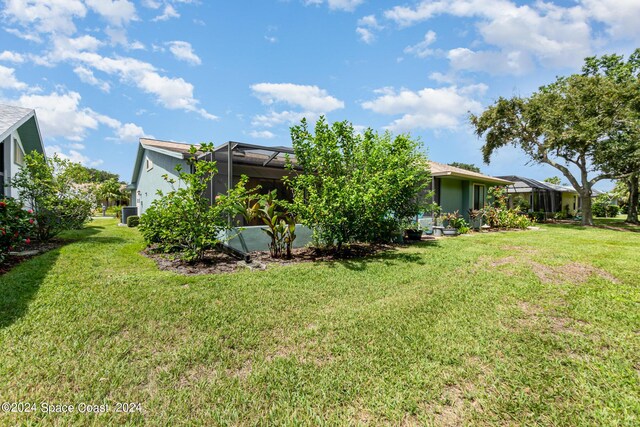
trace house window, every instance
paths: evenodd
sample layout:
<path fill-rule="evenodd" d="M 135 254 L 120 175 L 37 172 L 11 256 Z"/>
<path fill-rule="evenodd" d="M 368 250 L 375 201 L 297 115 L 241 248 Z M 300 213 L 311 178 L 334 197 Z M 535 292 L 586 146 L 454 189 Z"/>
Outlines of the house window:
<path fill-rule="evenodd" d="M 153 163 L 148 157 L 146 160 L 146 170 L 148 171 L 152 169 L 153 167 Z"/>
<path fill-rule="evenodd" d="M 473 209 L 478 210 L 483 209 L 485 205 L 485 186 L 480 184 L 474 184 L 473 189 Z"/>
<path fill-rule="evenodd" d="M 14 161 L 17 165 L 22 166 L 24 165 L 24 152 L 17 139 L 13 139 L 14 145 Z"/>

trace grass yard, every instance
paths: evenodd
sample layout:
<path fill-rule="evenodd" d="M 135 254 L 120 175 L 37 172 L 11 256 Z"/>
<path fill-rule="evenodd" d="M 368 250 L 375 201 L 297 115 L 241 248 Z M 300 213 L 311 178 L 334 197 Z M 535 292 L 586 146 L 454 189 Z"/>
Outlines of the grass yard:
<path fill-rule="evenodd" d="M 640 425 L 640 235 L 632 232 L 561 225 L 544 227 L 539 231 L 482 234 L 422 243 L 365 260 L 274 267 L 264 272 L 243 272 L 225 275 L 186 277 L 158 270 L 152 261 L 138 254 L 144 246 L 136 230 L 115 226 L 115 220 L 102 220 L 66 237 L 77 239 L 68 245 L 23 263 L 0 279 L 0 401 L 34 403 L 39 407 L 35 414 L 0 413 L 1 425 L 48 424 L 250 425 L 261 424 L 318 425 L 631 425 Z M 99 415 L 42 413 L 42 402 L 62 404 L 110 404 L 110 412 Z M 140 402 L 143 413 L 114 413 L 116 402 Z"/>

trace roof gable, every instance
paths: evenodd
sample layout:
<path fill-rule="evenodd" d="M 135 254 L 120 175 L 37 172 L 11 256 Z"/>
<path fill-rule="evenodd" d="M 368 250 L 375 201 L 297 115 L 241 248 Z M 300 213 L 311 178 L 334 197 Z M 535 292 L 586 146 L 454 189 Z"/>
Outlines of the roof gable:
<path fill-rule="evenodd" d="M 6 105 L 0 105 L 0 141 L 4 140 L 14 131 L 18 132 L 24 148 L 26 152 L 36 151 L 44 154 L 44 148 L 35 110 L 25 108 Z"/>

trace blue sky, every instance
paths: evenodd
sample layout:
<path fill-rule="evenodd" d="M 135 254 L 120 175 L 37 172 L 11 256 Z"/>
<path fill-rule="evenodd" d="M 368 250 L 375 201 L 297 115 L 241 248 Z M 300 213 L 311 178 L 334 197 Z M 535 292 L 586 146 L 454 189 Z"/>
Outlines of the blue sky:
<path fill-rule="evenodd" d="M 487 174 L 521 174 L 540 179 L 559 174 L 553 167 L 526 166 L 526 157 L 512 148 L 501 150 L 489 166 L 481 164 L 480 145 L 467 122 L 468 111 L 479 112 L 499 96 L 525 95 L 560 75 L 579 71 L 584 56 L 614 52 L 627 54 L 640 44 L 640 0 L 515 1 L 509 0 L 431 0 L 427 1 L 307 0 L 205 1 L 189 0 L 7 0 L 2 3 L 0 39 L 0 102 L 36 108 L 47 149 L 85 164 L 115 172 L 129 181 L 140 136 L 192 143 L 237 140 L 267 145 L 290 145 L 289 127 L 303 116 L 313 120 L 323 114 L 331 121 L 348 119 L 356 126 L 409 133 L 422 139 L 432 160 L 443 162 L 458 161 L 479 164 Z"/>

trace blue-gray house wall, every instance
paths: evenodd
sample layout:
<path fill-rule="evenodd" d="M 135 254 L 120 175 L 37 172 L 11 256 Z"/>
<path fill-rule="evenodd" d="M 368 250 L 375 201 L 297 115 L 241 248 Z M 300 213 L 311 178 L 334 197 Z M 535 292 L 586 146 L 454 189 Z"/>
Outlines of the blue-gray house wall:
<path fill-rule="evenodd" d="M 179 163 L 182 167 L 184 171 L 189 172 L 189 166 L 186 160 L 159 153 L 148 149 L 144 149 L 140 167 L 136 182 L 136 190 L 132 191 L 131 206 L 138 206 L 138 214 L 141 215 L 151 204 L 153 200 L 159 198 L 157 191 L 159 190 L 166 194 L 174 188 L 179 188 L 179 181 L 173 186 L 163 178 L 163 174 L 178 181 L 178 174 L 175 168 Z M 147 160 L 151 161 L 152 167 L 147 170 Z"/>

